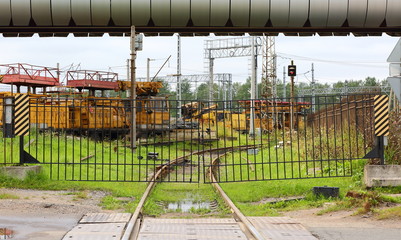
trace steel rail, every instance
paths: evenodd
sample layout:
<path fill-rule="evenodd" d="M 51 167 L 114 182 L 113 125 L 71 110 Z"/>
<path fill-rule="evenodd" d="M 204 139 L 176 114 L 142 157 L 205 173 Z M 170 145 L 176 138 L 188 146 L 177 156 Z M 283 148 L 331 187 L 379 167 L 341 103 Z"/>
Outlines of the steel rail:
<path fill-rule="evenodd" d="M 212 161 L 209 171 L 210 180 L 213 186 L 219 194 L 223 199 L 225 203 L 229 206 L 234 215 L 243 223 L 247 231 L 257 240 L 266 240 L 257 230 L 252 224 L 246 217 L 236 206 L 224 191 L 217 182 L 214 173 L 214 169 L 217 165 L 220 158 L 226 155 L 228 153 L 225 153 L 220 155 L 214 159 Z"/>
<path fill-rule="evenodd" d="M 167 164 L 163 164 L 157 167 L 157 171 L 150 181 L 144 193 L 141 198 L 141 199 L 132 216 L 127 226 L 123 236 L 120 240 L 132 240 L 136 239 L 139 233 L 140 225 L 140 219 L 142 215 L 142 210 L 145 203 L 151 192 L 156 185 L 158 181 L 162 179 L 169 171 L 168 171 L 171 166 L 177 165 L 185 161 L 185 159 L 193 155 L 197 155 L 202 154 L 209 152 L 221 151 L 225 150 L 232 151 L 253 148 L 261 144 L 251 144 L 253 145 L 248 145 L 227 147 L 210 149 L 194 152 L 177 158 Z"/>

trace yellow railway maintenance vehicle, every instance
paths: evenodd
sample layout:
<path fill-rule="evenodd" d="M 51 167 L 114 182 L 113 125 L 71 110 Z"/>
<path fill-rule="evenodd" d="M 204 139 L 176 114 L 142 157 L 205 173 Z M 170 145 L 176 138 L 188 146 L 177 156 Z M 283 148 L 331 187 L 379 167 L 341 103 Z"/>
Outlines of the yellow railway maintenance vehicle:
<path fill-rule="evenodd" d="M 136 122 L 138 135 L 139 137 L 154 134 L 159 134 L 170 131 L 171 128 L 170 123 L 170 109 L 169 102 L 167 97 L 157 96 L 163 86 L 162 82 L 136 82 Z M 131 82 L 125 81 L 118 81 L 118 91 L 128 91 L 131 87 Z M 130 119 L 129 115 L 132 109 L 131 102 L 130 100 L 121 100 L 125 103 L 126 117 L 128 119 Z M 128 122 L 130 126 L 130 122 L 128 121 Z"/>
<path fill-rule="evenodd" d="M 18 84 L 29 87 L 36 86 L 44 87 L 43 95 L 28 93 L 30 96 L 30 125 L 42 130 L 50 129 L 78 134 L 89 134 L 100 138 L 118 136 L 129 132 L 131 124 L 132 100 L 118 97 L 113 98 L 99 97 L 94 96 L 95 90 L 101 90 L 103 95 L 104 90 L 123 91 L 130 88 L 130 82 L 119 81 L 114 73 L 110 73 L 86 70 L 67 72 L 67 84 L 73 87 L 64 92 L 45 93 L 45 87 L 60 86 L 54 82 L 58 82 L 57 78 L 51 78 L 52 84 L 48 85 L 49 79 L 45 77 L 27 75 L 21 70 L 17 73 L 14 67 L 7 66 L 9 75 L 5 75 L 4 79 L 8 80 L 7 84 Z M 156 96 L 163 84 L 159 82 L 137 82 L 136 89 L 138 94 L 136 100 L 136 120 L 138 136 L 169 131 L 170 116 L 168 102 L 166 97 L 160 97 Z M 2 116 L 3 107 L 2 98 L 12 93 L 2 93 L 0 96 L 0 116 Z M 84 98 L 82 90 L 89 90 L 89 96 Z M 26 78 L 34 78 L 34 82 L 27 84 Z M 78 89 L 81 93 L 77 93 L 71 90 L 73 88 Z M 0 124 L 2 126 L 2 118 Z"/>
<path fill-rule="evenodd" d="M 219 109 L 217 105 L 213 105 L 206 107 L 201 103 L 193 102 L 183 105 L 182 109 L 184 124 L 189 125 L 199 124 L 202 128 L 207 128 L 213 131 L 217 129 L 228 128 L 245 133 L 250 130 L 251 112 L 251 100 L 244 101 L 239 101 L 239 105 L 243 110 L 241 112 Z M 254 127 L 265 132 L 283 128 L 290 129 L 291 125 L 291 106 L 293 106 L 293 129 L 303 129 L 305 124 L 304 113 L 306 109 L 310 108 L 310 103 L 304 102 L 298 102 L 294 103 L 288 102 L 276 102 L 264 100 L 254 100 Z"/>
<path fill-rule="evenodd" d="M 271 131 L 275 129 L 291 129 L 291 125 L 293 129 L 303 129 L 305 126 L 305 110 L 310 108 L 310 102 L 288 102 L 280 101 L 258 100 L 253 100 L 254 104 L 255 124 L 255 128 L 259 128 L 263 131 Z M 248 130 L 250 124 L 249 124 L 251 112 L 251 99 L 246 101 L 240 101 L 240 105 L 245 109 L 243 113 L 246 115 Z M 294 116 L 291 118 L 291 114 Z M 291 119 L 294 122 L 291 123 Z"/>
<path fill-rule="evenodd" d="M 217 124 L 219 128 L 231 128 L 237 131 L 246 131 L 247 127 L 246 122 L 246 116 L 244 113 L 231 111 L 227 110 L 220 110 L 217 104 L 211 105 L 205 108 L 203 103 L 193 102 L 182 106 L 182 114 L 185 122 L 191 122 L 195 120 L 202 126 L 209 128 L 216 128 Z"/>

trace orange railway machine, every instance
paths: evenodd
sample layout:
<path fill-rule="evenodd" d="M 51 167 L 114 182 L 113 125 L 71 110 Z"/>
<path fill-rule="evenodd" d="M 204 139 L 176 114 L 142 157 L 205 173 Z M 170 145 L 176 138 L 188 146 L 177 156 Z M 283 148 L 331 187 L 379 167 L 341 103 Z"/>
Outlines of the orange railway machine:
<path fill-rule="evenodd" d="M 60 85 L 59 80 L 59 68 L 53 68 L 20 63 L 14 64 L 8 64 L 0 65 L 0 72 L 2 76 L 0 79 L 0 83 L 4 84 L 13 85 L 17 87 L 17 92 L 20 92 L 20 87 L 24 86 L 28 87 L 29 92 L 31 87 L 34 93 L 36 93 L 36 88 L 38 87 L 43 88 Z"/>
<path fill-rule="evenodd" d="M 74 71 L 67 71 L 67 86 L 77 88 L 81 93 L 83 89 L 87 89 L 90 91 L 90 95 L 94 97 L 94 91 L 99 90 L 103 91 L 106 90 L 114 90 L 118 88 L 118 74 L 111 72 L 96 71 L 88 70 L 78 70 Z"/>

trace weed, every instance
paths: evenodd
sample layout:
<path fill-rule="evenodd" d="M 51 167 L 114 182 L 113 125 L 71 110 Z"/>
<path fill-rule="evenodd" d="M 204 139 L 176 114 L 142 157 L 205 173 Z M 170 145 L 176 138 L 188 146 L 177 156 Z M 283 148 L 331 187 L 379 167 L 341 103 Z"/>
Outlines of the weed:
<path fill-rule="evenodd" d="M 101 204 L 102 208 L 109 210 L 123 209 L 123 206 L 120 200 L 118 200 L 112 196 L 108 195 L 101 200 Z"/>
<path fill-rule="evenodd" d="M 76 197 L 79 199 L 88 199 L 89 197 L 87 191 L 81 191 L 77 193 L 76 192 Z"/>
<path fill-rule="evenodd" d="M 149 216 L 160 216 L 164 211 L 163 207 L 157 204 L 153 201 L 146 201 L 145 205 L 144 206 L 144 214 L 148 215 Z"/>
<path fill-rule="evenodd" d="M 395 207 L 382 210 L 377 211 L 378 217 L 377 215 L 377 219 L 381 220 L 388 219 L 401 219 L 401 206 L 397 206 L 399 207 Z"/>
<path fill-rule="evenodd" d="M 19 199 L 19 196 L 10 194 L 0 193 L 0 199 Z"/>
<path fill-rule="evenodd" d="M 323 215 L 329 213 L 334 212 L 351 209 L 353 207 L 351 203 L 348 201 L 339 201 L 332 204 L 325 208 L 317 212 L 317 215 Z"/>
<path fill-rule="evenodd" d="M 392 164 L 401 165 L 401 143 L 400 145 L 401 139 L 401 113 L 396 111 L 394 111 L 390 113 L 390 126 L 388 140 L 388 145 L 386 148 L 385 155 L 386 163 L 388 164 Z"/>
<path fill-rule="evenodd" d="M 393 197 L 389 196 L 385 196 L 380 193 L 376 191 L 349 191 L 343 200 L 338 201 L 333 205 L 318 212 L 318 214 L 321 215 L 326 213 L 344 210 L 349 209 L 356 209 L 353 215 L 357 215 L 364 214 L 371 212 L 375 212 L 377 207 L 384 203 L 401 203 L 401 198 Z"/>
<path fill-rule="evenodd" d="M 203 215 L 211 213 L 211 210 L 206 208 L 198 208 L 190 207 L 192 208 L 188 211 L 191 213 L 196 214 Z"/>

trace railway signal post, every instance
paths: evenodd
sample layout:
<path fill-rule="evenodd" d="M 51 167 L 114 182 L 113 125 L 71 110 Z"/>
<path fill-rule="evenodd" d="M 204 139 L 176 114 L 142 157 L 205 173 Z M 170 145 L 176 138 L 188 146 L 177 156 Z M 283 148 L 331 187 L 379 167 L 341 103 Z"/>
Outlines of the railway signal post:
<path fill-rule="evenodd" d="M 290 129 L 291 133 L 293 132 L 294 124 L 294 109 L 293 111 L 294 103 L 294 79 L 296 75 L 296 65 L 294 65 L 294 61 L 292 59 L 291 61 L 291 65 L 288 66 L 288 75 L 291 79 L 291 85 L 290 108 Z"/>

